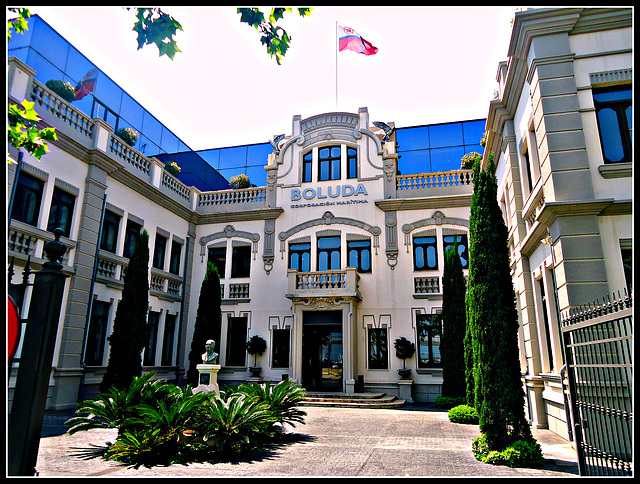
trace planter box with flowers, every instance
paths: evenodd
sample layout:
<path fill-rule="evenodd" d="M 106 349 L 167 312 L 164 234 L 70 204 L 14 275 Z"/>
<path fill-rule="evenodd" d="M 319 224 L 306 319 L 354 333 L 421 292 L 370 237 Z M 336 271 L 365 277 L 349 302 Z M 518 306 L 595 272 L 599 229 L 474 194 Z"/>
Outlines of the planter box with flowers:
<path fill-rule="evenodd" d="M 45 83 L 46 87 L 59 96 L 65 101 L 70 103 L 75 100 L 75 90 L 71 83 L 65 81 L 59 80 L 55 80 L 51 79 Z"/>
<path fill-rule="evenodd" d="M 139 133 L 134 130 L 130 128 L 118 128 L 114 134 L 120 138 L 126 143 L 132 147 L 133 147 L 139 138 Z"/>
<path fill-rule="evenodd" d="M 175 177 L 178 177 L 181 171 L 181 167 L 174 161 L 167 161 L 164 166 L 165 170 L 169 173 Z"/>

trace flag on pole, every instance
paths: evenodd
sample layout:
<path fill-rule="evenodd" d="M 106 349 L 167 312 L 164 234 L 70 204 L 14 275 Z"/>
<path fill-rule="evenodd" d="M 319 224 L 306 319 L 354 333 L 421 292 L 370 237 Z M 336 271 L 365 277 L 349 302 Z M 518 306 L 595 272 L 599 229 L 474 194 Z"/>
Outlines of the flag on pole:
<path fill-rule="evenodd" d="M 361 37 L 359 34 L 349 27 L 343 27 L 338 25 L 339 51 L 349 50 L 366 55 L 373 55 L 378 52 L 378 48 L 374 46 L 369 42 Z"/>
<path fill-rule="evenodd" d="M 75 88 L 75 100 L 80 100 L 95 89 L 95 85 L 97 80 L 97 69 L 92 69 L 83 77 Z"/>

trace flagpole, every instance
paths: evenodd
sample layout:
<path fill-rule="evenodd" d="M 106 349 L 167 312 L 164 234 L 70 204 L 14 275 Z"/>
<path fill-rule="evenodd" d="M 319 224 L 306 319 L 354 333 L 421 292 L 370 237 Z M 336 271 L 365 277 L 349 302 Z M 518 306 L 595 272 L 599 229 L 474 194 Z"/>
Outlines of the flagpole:
<path fill-rule="evenodd" d="M 336 19 L 335 26 L 336 24 L 335 33 L 335 67 L 336 95 L 336 112 L 338 108 L 338 26 L 337 21 Z"/>

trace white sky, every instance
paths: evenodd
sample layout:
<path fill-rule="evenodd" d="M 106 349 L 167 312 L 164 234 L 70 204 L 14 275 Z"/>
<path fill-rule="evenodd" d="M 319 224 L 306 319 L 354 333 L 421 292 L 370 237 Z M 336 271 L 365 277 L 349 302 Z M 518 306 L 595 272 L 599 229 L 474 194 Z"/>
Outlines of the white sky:
<path fill-rule="evenodd" d="M 368 107 L 371 121 L 394 122 L 400 127 L 485 118 L 495 89 L 498 63 L 506 59 L 515 7 L 445 7 L 357 7 L 353 8 L 315 7 L 310 17 L 300 17 L 295 10 L 279 22 L 291 36 L 290 48 L 280 66 L 267 53 L 256 30 L 241 21 L 235 7 L 161 7 L 181 23 L 184 30 L 175 36 L 180 51 L 172 61 L 166 56 L 160 57 L 154 44 L 137 51 L 137 34 L 131 30 L 135 21 L 134 14 L 119 7 L 29 7 L 32 14 L 38 14 L 194 150 L 263 142 L 280 133 L 290 134 L 293 115 L 305 117 L 332 111 L 357 112 L 359 107 Z M 338 53 L 338 104 L 336 109 L 336 23 L 353 29 L 379 49 L 377 55 L 367 56 L 348 51 Z"/>

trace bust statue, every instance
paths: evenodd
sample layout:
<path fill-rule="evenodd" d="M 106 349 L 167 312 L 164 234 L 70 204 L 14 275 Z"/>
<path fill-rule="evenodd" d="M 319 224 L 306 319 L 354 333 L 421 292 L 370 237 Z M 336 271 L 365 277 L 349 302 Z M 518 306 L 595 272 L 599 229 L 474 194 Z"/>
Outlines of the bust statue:
<path fill-rule="evenodd" d="M 216 364 L 216 362 L 218 355 L 214 350 L 215 342 L 214 340 L 207 340 L 205 346 L 206 352 L 202 356 L 202 360 L 204 364 Z"/>

